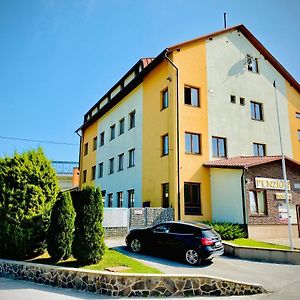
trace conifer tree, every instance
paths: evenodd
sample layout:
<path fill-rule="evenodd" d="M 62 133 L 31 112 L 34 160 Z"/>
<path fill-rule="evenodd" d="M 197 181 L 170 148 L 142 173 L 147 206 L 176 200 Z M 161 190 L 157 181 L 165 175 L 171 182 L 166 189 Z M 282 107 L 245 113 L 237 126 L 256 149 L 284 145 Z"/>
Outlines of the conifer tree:
<path fill-rule="evenodd" d="M 63 259 L 67 259 L 71 254 L 74 231 L 75 211 L 72 202 L 71 196 L 69 192 L 60 192 L 58 196 L 57 200 L 52 210 L 51 217 L 51 222 L 48 230 L 47 241 L 47 249 L 49 254 L 54 261 L 58 261 Z"/>
<path fill-rule="evenodd" d="M 102 226 L 103 216 L 103 206 L 100 188 L 96 189 L 92 187 L 85 187 L 80 193 L 74 202 L 76 214 L 75 223 L 75 234 L 72 249 L 73 256 L 82 264 L 90 264 L 99 262 L 101 260 L 105 250 L 104 237 L 104 231 Z"/>
<path fill-rule="evenodd" d="M 20 154 L 15 153 L 13 157 L 0 158 L 0 257 L 4 258 L 19 259 L 27 258 L 43 252 L 46 247 L 45 239 L 50 221 L 51 210 L 55 202 L 58 191 L 58 186 L 55 172 L 51 165 L 51 163 L 45 156 L 41 148 Z"/>

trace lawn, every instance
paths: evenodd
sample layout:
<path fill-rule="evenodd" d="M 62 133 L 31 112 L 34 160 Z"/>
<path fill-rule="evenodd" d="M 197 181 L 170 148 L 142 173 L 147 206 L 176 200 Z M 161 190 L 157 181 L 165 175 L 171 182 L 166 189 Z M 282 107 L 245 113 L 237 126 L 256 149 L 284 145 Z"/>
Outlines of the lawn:
<path fill-rule="evenodd" d="M 53 262 L 47 252 L 35 258 L 30 260 L 30 262 L 44 264 L 77 268 L 92 270 L 101 271 L 105 270 L 105 268 L 122 266 L 130 268 L 122 271 L 128 273 L 145 273 L 159 274 L 163 273 L 154 268 L 145 265 L 131 258 L 112 249 L 106 249 L 105 253 L 102 259 L 99 263 L 91 265 L 81 265 L 72 257 L 71 257 L 65 261 L 61 261 L 57 263 Z"/>
<path fill-rule="evenodd" d="M 291 249 L 288 246 L 280 245 L 269 243 L 258 241 L 250 239 L 240 238 L 241 239 L 237 239 L 229 241 L 231 243 L 240 246 L 254 247 L 265 248 L 271 248 L 276 249 L 287 250 Z"/>

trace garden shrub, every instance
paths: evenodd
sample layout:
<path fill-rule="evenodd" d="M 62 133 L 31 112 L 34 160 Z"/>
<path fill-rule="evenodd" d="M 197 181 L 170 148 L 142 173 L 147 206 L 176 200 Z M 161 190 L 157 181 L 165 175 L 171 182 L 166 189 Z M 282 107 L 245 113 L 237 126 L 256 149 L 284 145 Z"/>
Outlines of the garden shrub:
<path fill-rule="evenodd" d="M 51 166 L 50 162 L 45 156 L 41 148 L 20 154 L 15 153 L 13 157 L 0 158 L 0 257 L 14 259 L 24 259 L 42 253 L 46 247 L 45 239 L 50 221 L 51 210 L 55 202 L 58 191 L 57 181 L 55 172 Z"/>
<path fill-rule="evenodd" d="M 101 192 L 99 188 L 96 189 L 92 187 L 85 187 L 82 191 L 78 192 L 74 200 L 74 205 L 76 213 L 75 224 L 75 234 L 72 249 L 73 256 L 82 264 L 90 264 L 99 262 L 101 260 L 105 250 L 104 237 L 104 230 L 102 226 L 103 216 L 103 206 Z"/>
<path fill-rule="evenodd" d="M 48 230 L 47 241 L 47 249 L 49 254 L 54 261 L 58 261 L 62 259 L 66 259 L 71 256 L 72 250 L 72 245 L 74 234 L 74 230 L 75 212 L 72 201 L 71 196 L 69 192 L 61 192 L 58 196 L 57 200 L 52 210 L 51 217 L 51 222 Z"/>
<path fill-rule="evenodd" d="M 247 236 L 247 232 L 245 226 L 240 224 L 235 224 L 227 222 L 217 222 L 205 221 L 204 223 L 212 227 L 216 232 L 220 234 L 222 240 L 232 240 L 240 238 L 246 238 Z"/>

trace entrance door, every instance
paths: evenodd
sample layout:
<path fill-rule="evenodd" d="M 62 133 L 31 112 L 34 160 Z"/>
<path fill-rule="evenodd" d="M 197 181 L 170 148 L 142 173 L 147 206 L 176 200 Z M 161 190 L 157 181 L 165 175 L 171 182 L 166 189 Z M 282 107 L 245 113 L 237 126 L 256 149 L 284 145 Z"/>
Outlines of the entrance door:
<path fill-rule="evenodd" d="M 298 235 L 300 239 L 300 205 L 296 205 L 296 211 L 297 217 L 298 231 Z"/>

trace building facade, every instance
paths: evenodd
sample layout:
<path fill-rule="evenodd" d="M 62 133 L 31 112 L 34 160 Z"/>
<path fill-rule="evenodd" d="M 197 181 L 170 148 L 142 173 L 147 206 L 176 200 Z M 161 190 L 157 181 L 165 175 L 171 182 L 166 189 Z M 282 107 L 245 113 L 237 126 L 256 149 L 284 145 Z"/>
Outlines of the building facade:
<path fill-rule="evenodd" d="M 212 188 L 211 183 L 212 169 L 202 165 L 206 162 L 240 156 L 271 156 L 280 154 L 276 106 L 277 99 L 285 155 L 300 162 L 300 85 L 242 24 L 167 48 L 154 58 L 142 59 L 135 65 L 85 114 L 83 125 L 77 130 L 81 133 L 80 164 L 80 186 L 91 185 L 100 186 L 105 196 L 105 206 L 112 207 L 172 207 L 175 212 L 175 218 L 193 221 L 211 220 L 214 215 L 212 205 Z"/>

